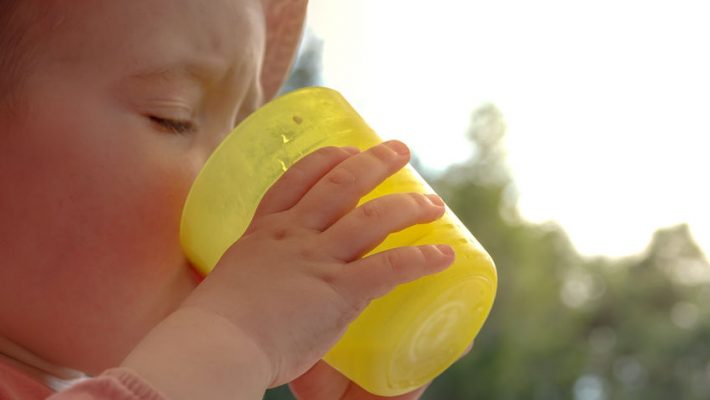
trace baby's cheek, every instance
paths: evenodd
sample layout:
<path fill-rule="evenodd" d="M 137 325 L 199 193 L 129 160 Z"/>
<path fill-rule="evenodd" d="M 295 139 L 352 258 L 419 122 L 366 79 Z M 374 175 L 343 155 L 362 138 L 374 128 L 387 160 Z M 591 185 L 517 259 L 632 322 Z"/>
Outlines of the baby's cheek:
<path fill-rule="evenodd" d="M 196 172 L 189 160 L 189 152 L 173 145 L 172 138 L 158 135 L 151 131 L 139 131 L 136 127 L 116 122 L 110 131 L 80 127 L 81 131 L 68 151 L 72 153 L 66 166 L 74 177 L 73 182 L 68 182 L 67 197 L 79 199 L 72 209 L 76 221 L 83 221 L 77 227 L 75 241 L 91 244 L 89 248 L 77 249 L 85 271 L 98 287 L 102 287 L 114 297 L 113 303 L 123 303 L 126 311 L 132 313 L 123 317 L 148 320 L 166 312 L 189 293 L 191 280 L 179 242 L 179 223 L 183 202 Z M 99 250 L 93 255 L 91 249 Z M 65 138 L 72 135 L 67 131 Z"/>
<path fill-rule="evenodd" d="M 123 210 L 127 224 L 123 226 L 123 236 L 121 243 L 133 249 L 132 253 L 141 267 L 150 270 L 138 272 L 158 279 L 165 274 L 171 274 L 175 268 L 184 269 L 185 260 L 179 241 L 180 218 L 184 201 L 195 174 L 188 166 L 177 163 L 170 165 L 161 165 L 157 163 L 147 162 L 143 171 L 137 173 L 137 181 L 131 184 L 131 193 L 125 196 L 127 201 Z M 122 219 L 120 214 L 115 216 L 118 220 Z"/>
<path fill-rule="evenodd" d="M 179 245 L 179 221 L 184 200 L 201 162 L 187 142 L 152 130 L 150 125 L 119 112 L 78 89 L 64 92 L 57 90 L 27 94 L 34 111 L 25 126 L 7 134 L 0 149 L 0 183 L 12 189 L 11 196 L 0 197 L 0 208 L 5 224 L 0 225 L 0 254 L 14 278 L 22 282 L 14 296 L 24 300 L 13 307 L 16 335 L 37 336 L 31 347 L 63 363 L 91 372 L 118 363 L 143 335 L 181 302 L 197 285 Z M 52 326 L 51 338 L 43 334 Z"/>
<path fill-rule="evenodd" d="M 125 334 L 124 347 L 116 350 L 117 355 L 129 350 L 153 326 L 177 307 L 196 285 L 193 274 L 187 264 L 179 243 L 179 224 L 183 202 L 192 181 L 192 174 L 189 169 L 178 166 L 168 168 L 153 160 L 145 160 L 140 164 L 134 164 L 130 171 L 115 170 L 117 181 L 125 181 L 121 187 L 108 188 L 104 194 L 104 215 L 106 223 L 102 228 L 101 235 L 113 257 L 104 264 L 107 269 L 106 275 L 111 277 L 108 283 L 99 283 L 110 296 L 104 306 L 112 311 L 113 328 L 120 328 Z"/>

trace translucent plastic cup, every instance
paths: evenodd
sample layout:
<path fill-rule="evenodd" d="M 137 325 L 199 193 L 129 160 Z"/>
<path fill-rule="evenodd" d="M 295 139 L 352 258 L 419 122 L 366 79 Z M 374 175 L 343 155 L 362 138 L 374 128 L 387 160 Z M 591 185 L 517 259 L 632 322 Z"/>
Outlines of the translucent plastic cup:
<path fill-rule="evenodd" d="M 326 362 L 365 389 L 378 395 L 393 396 L 418 388 L 433 379 L 459 358 L 480 330 L 492 307 L 497 285 L 496 269 L 489 255 L 448 208 L 443 217 L 433 223 L 418 225 L 391 235 L 370 254 L 401 246 L 447 243 L 457 252 L 454 264 L 444 271 L 400 286 L 382 298 L 373 301 L 350 326 L 342 338 L 323 358 Z M 204 274 L 208 274 L 226 250 L 243 234 L 260 200 L 268 188 L 297 160 L 319 148 L 327 146 L 355 146 L 364 150 L 382 141 L 338 92 L 330 89 L 314 87 L 289 93 L 268 103 L 244 120 L 220 145 L 208 160 L 192 186 L 183 211 L 180 236 L 183 248 L 191 262 Z M 361 202 L 390 193 L 405 192 L 434 192 L 414 169 L 408 166 L 383 182 Z"/>

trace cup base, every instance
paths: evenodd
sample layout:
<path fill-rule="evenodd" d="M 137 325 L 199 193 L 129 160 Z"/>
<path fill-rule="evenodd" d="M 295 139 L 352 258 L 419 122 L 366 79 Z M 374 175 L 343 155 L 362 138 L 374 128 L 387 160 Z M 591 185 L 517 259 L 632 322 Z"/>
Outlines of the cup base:
<path fill-rule="evenodd" d="M 460 357 L 481 328 L 489 308 L 483 302 L 491 288 L 489 283 L 482 282 L 482 278 L 469 278 L 452 287 L 422 308 L 419 321 L 411 321 L 412 330 L 404 333 L 391 357 L 387 374 L 388 385 L 401 393 L 416 389 L 444 371 Z"/>

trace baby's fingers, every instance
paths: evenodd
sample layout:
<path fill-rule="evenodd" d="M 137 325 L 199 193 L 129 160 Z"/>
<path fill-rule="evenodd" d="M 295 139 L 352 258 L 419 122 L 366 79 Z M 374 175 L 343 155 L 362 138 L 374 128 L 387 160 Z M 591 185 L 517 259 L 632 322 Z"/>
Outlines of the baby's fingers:
<path fill-rule="evenodd" d="M 347 214 L 324 232 L 324 241 L 328 254 L 338 259 L 348 262 L 357 258 L 376 247 L 390 234 L 401 230 L 413 225 L 430 222 L 440 217 L 444 211 L 444 204 L 438 196 L 415 193 L 396 193 L 377 198 L 364 204 Z"/>
<path fill-rule="evenodd" d="M 276 181 L 266 193 L 260 203 L 254 215 L 255 219 L 262 216 L 287 210 L 297 203 L 320 179 L 336 166 L 349 157 L 360 152 L 356 147 L 326 147 L 317 150 L 301 159 L 285 172 L 280 179 Z"/>
<path fill-rule="evenodd" d="M 324 230 L 356 206 L 360 199 L 387 178 L 406 165 L 409 159 L 409 150 L 402 142 L 391 141 L 373 147 L 344 161 L 331 170 L 308 191 L 293 209 L 299 221 L 307 228 L 318 230 Z"/>
<path fill-rule="evenodd" d="M 412 281 L 424 276 L 442 271 L 452 263 L 455 257 L 453 249 L 447 245 L 425 245 L 421 246 L 397 248 L 372 255 L 358 261 L 348 264 L 342 271 L 336 283 L 337 289 L 349 303 L 359 309 L 375 298 L 381 297 L 400 284 Z"/>

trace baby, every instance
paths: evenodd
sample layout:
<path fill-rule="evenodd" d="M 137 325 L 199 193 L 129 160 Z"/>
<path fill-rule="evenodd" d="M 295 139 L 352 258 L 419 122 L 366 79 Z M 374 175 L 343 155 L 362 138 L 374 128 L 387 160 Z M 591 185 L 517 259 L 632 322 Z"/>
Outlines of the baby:
<path fill-rule="evenodd" d="M 305 0 L 149 0 L 134 1 L 60 0 L 0 0 L 0 212 L 0 398 L 4 399 L 180 399 L 258 399 L 271 387 L 289 382 L 298 399 L 375 399 L 319 360 L 369 302 L 404 282 L 445 269 L 455 256 L 446 245 L 406 247 L 362 258 L 390 233 L 441 217 L 445 207 L 436 195 L 400 194 L 386 196 L 358 207 L 358 200 L 409 161 L 408 148 L 395 140 L 361 152 L 352 148 L 325 148 L 308 155 L 291 168 L 265 195 L 245 235 L 230 247 L 212 274 L 201 282 L 181 250 L 177 236 L 183 200 L 202 164 L 233 126 L 275 94 L 290 64 L 305 15 Z M 422 389 L 398 398 L 418 399 Z"/>

